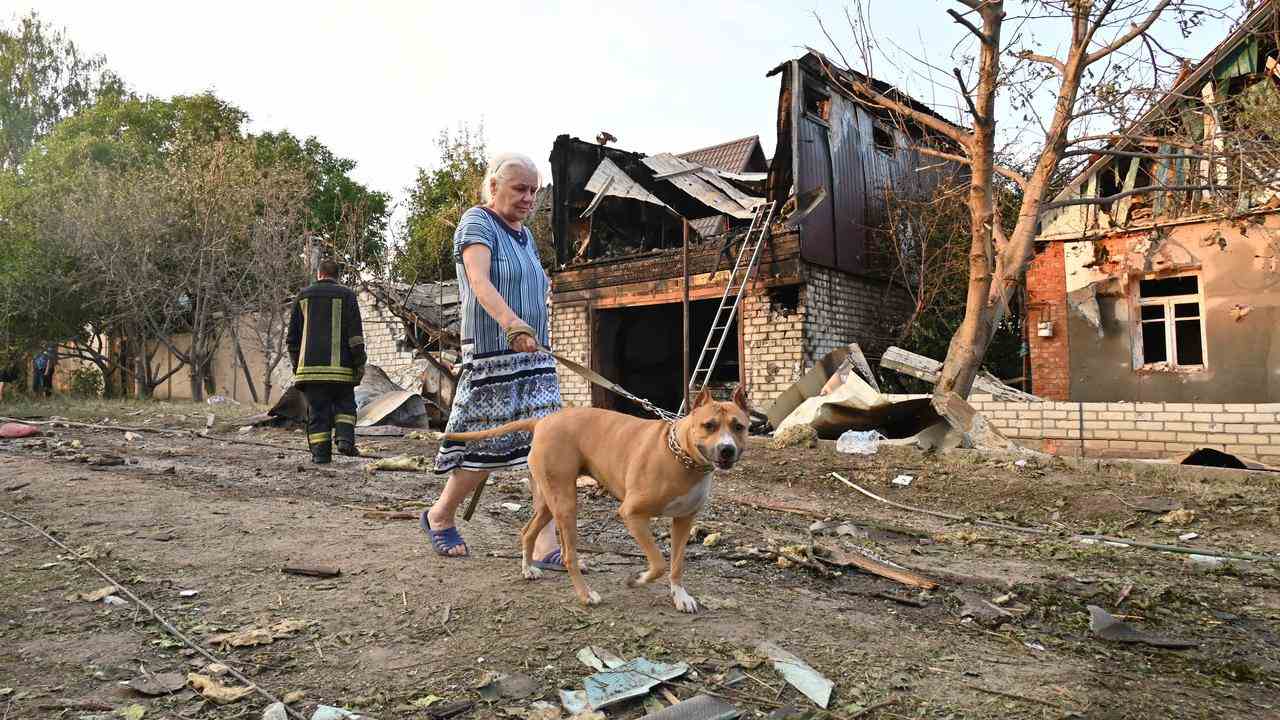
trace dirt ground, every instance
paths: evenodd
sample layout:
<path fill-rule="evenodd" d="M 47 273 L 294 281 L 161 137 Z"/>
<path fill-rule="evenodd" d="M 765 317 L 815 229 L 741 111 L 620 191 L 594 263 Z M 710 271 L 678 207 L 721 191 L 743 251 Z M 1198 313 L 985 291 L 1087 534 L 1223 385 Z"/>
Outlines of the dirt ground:
<path fill-rule="evenodd" d="M 528 515 L 528 491 L 518 474 L 491 483 L 472 522 L 459 523 L 474 555 L 465 559 L 437 558 L 413 521 L 364 518 L 367 509 L 413 511 L 438 493 L 442 481 L 426 472 L 367 472 L 368 458 L 342 458 L 324 469 L 309 465 L 302 432 L 274 429 L 238 433 L 234 417 L 250 410 L 222 407 L 211 438 L 201 437 L 207 406 L 102 404 L 25 408 L 27 415 L 59 414 L 111 425 L 187 429 L 184 435 L 49 427 L 47 437 L 0 441 L 0 509 L 42 527 L 110 574 L 175 625 L 274 696 L 303 692 L 295 708 L 309 717 L 318 702 L 379 718 L 430 718 L 473 701 L 459 718 L 523 717 L 534 700 L 557 701 L 557 690 L 579 688 L 591 671 L 575 657 L 584 645 L 603 647 L 622 657 L 689 663 L 694 672 L 664 687 L 678 699 L 713 692 L 758 718 L 784 707 L 814 708 L 758 655 L 757 643 L 770 639 L 830 679 L 836 688 L 826 718 L 1280 718 L 1280 563 L 1235 562 L 1209 567 L 1181 555 L 1071 541 L 1067 530 L 1246 553 L 1280 554 L 1280 478 L 1265 474 L 1116 462 L 1084 464 L 955 452 L 939 458 L 896 447 L 866 457 L 837 454 L 832 445 L 776 450 L 757 440 L 734 471 L 720 474 L 698 532 L 718 539 L 691 547 L 685 585 L 706 608 L 692 617 L 675 611 L 662 587 L 628 589 L 624 581 L 642 567 L 635 545 L 616 518 L 614 500 L 581 490 L 580 526 L 602 606 L 579 608 L 562 573 L 532 583 L 519 577 L 515 534 Z M 188 689 L 150 698 L 122 685 L 144 674 L 212 672 L 139 607 L 73 599 L 108 584 L 29 527 L 0 514 L 0 718 L 104 718 L 258 718 L 267 702 L 256 696 L 218 705 Z M 838 574 L 777 559 L 785 547 L 812 543 L 847 552 L 861 548 L 936 580 L 940 587 L 924 593 L 850 568 Z M 1199 643 L 1186 651 L 1107 642 L 1091 636 L 1087 605 L 1098 606 L 1153 634 Z M 832 471 L 897 502 L 1010 524 L 1049 528 L 1046 535 L 1017 534 L 895 509 L 861 496 L 831 476 Z M 516 672 L 535 681 L 531 696 L 486 700 L 476 689 L 489 678 Z M 212 637 L 296 620 L 302 628 L 265 644 L 234 647 Z M 433 454 L 430 440 L 361 438 L 370 455 Z M 962 606 L 976 597 L 999 603 L 1008 618 L 962 618 Z M 1143 508 L 1154 495 L 1192 512 L 1170 522 Z M 317 578 L 281 574 L 285 564 L 339 567 L 339 577 Z M 605 709 L 607 718 L 640 718 L 649 710 L 639 699 Z M 105 456 L 122 457 L 124 465 L 92 465 Z M 810 525 L 825 518 L 829 528 L 812 536 Z M 900 473 L 913 476 L 909 487 L 891 484 Z"/>

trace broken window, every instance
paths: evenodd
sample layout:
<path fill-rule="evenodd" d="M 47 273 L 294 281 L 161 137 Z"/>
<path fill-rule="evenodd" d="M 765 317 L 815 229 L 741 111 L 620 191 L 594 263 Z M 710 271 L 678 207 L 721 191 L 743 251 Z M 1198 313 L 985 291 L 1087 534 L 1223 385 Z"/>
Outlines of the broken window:
<path fill-rule="evenodd" d="M 891 129 L 878 122 L 874 122 L 872 128 L 873 142 L 876 150 L 891 155 L 895 152 L 896 146 L 894 135 Z"/>
<path fill-rule="evenodd" d="M 1139 310 L 1141 367 L 1200 368 L 1205 367 L 1203 309 L 1198 276 L 1189 275 L 1141 280 L 1139 287 Z"/>
<path fill-rule="evenodd" d="M 806 83 L 803 89 L 803 111 L 825 122 L 830 120 L 830 106 L 831 102 L 829 92 L 816 86 Z"/>

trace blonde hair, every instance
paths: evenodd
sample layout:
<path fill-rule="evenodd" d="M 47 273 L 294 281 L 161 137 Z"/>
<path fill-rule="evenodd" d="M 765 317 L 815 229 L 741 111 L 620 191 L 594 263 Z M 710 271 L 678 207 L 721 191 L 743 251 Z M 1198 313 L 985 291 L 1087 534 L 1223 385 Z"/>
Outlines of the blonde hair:
<path fill-rule="evenodd" d="M 493 200 L 492 184 L 494 180 L 502 180 L 508 177 L 510 168 L 519 167 L 529 171 L 539 180 L 534 183 L 540 185 L 540 174 L 537 167 L 531 159 L 523 154 L 511 153 L 501 153 L 494 156 L 490 162 L 481 184 L 480 190 L 482 202 L 487 205 Z"/>

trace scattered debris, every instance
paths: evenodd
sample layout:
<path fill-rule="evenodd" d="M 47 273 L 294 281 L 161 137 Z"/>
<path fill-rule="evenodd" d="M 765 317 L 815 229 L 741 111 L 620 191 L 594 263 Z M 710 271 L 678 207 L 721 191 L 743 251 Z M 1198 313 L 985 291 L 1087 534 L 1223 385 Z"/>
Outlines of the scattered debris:
<path fill-rule="evenodd" d="M 141 441 L 143 438 L 143 436 L 137 433 L 130 431 L 126 431 L 124 434 L 124 438 L 127 443 L 133 443 Z"/>
<path fill-rule="evenodd" d="M 1252 310 L 1251 306 L 1237 303 L 1232 305 L 1228 312 L 1230 316 L 1233 320 L 1238 322 L 1248 315 Z"/>
<path fill-rule="evenodd" d="M 575 693 L 561 692 L 562 703 L 571 715 L 585 710 L 597 710 L 626 699 L 646 695 L 654 686 L 685 674 L 690 666 L 682 662 L 671 664 L 653 662 L 643 657 L 637 657 L 619 666 L 595 673 L 584 680 L 585 693 L 581 698 Z M 579 706 L 578 699 L 585 699 L 585 706 Z M 567 695 L 569 702 L 565 702 Z"/>
<path fill-rule="evenodd" d="M 734 720 L 742 715 L 742 711 L 735 707 L 717 698 L 703 694 L 678 703 L 656 712 L 645 715 L 642 720 Z"/>
<path fill-rule="evenodd" d="M 100 454 L 86 457 L 87 464 L 91 467 L 113 467 L 125 465 L 125 459 L 121 457 L 109 454 Z"/>
<path fill-rule="evenodd" d="M 501 504 L 501 508 L 509 512 L 518 512 L 522 508 L 522 504 L 511 502 L 505 502 Z"/>
<path fill-rule="evenodd" d="M 1194 569 L 1203 571 L 1214 570 L 1223 566 L 1227 562 L 1225 558 L 1198 554 L 1189 554 L 1186 559 L 1187 564 Z"/>
<path fill-rule="evenodd" d="M 289 720 L 286 705 L 282 702 L 276 702 L 264 709 L 262 716 L 262 720 Z"/>
<path fill-rule="evenodd" d="M 1173 459 L 1176 464 L 1209 467 L 1251 470 L 1274 472 L 1280 472 L 1280 468 L 1274 467 L 1261 462 L 1254 458 L 1228 453 L 1211 448 L 1198 448 L 1187 454 Z"/>
<path fill-rule="evenodd" d="M 501 699 L 522 699 L 528 697 L 538 691 L 538 684 L 534 679 L 524 673 L 516 673 L 491 678 L 477 687 L 477 691 L 482 699 L 489 701 Z"/>
<path fill-rule="evenodd" d="M 378 459 L 364 467 L 367 472 L 384 471 L 395 471 L 424 472 L 432 470 L 434 466 L 433 460 L 423 456 L 400 455 L 395 457 Z"/>
<path fill-rule="evenodd" d="M 524 720 L 560 720 L 562 715 L 561 708 L 545 701 L 536 701 L 529 706 L 524 716 Z"/>
<path fill-rule="evenodd" d="M 281 571 L 284 574 L 323 578 L 332 578 L 341 576 L 341 570 L 336 568 L 331 568 L 319 566 L 297 566 L 285 565 Z"/>
<path fill-rule="evenodd" d="M 122 708 L 116 709 L 115 715 L 123 720 L 143 720 L 147 711 L 144 705 L 137 704 L 133 704 Z"/>
<path fill-rule="evenodd" d="M 768 641 L 759 643 L 757 647 L 772 662 L 775 669 L 782 675 L 784 679 L 822 709 L 827 708 L 834 685 L 830 680 L 820 674 L 796 656 Z"/>
<path fill-rule="evenodd" d="M 1097 605 L 1086 605 L 1090 615 L 1090 630 L 1101 639 L 1113 642 L 1143 644 L 1166 649 L 1188 649 L 1198 647 L 1199 642 L 1159 637 L 1142 631 L 1108 613 Z"/>
<path fill-rule="evenodd" d="M 924 381 L 935 385 L 941 375 L 942 362 L 892 346 L 885 350 L 880 362 L 880 366 Z M 996 400 L 1018 402 L 1042 402 L 1041 398 L 1010 387 L 986 371 L 980 371 L 972 384 L 974 392 L 992 395 Z"/>
<path fill-rule="evenodd" d="M 419 519 L 419 513 L 410 511 L 389 511 L 372 510 L 364 512 L 361 516 L 364 519 L 369 519 L 389 521 L 394 520 L 413 520 L 415 521 Z"/>
<path fill-rule="evenodd" d="M 595 646 L 588 646 L 580 649 L 577 653 L 576 658 L 585 665 L 597 671 L 603 671 L 607 668 L 611 669 L 620 667 L 625 664 L 623 660 L 611 652 L 603 648 Z"/>
<path fill-rule="evenodd" d="M 876 430 L 864 431 L 848 430 L 837 439 L 836 450 L 841 453 L 863 455 L 872 455 L 877 453 L 879 442 L 888 439 Z"/>
<path fill-rule="evenodd" d="M 85 601 L 83 602 L 99 602 L 110 596 L 119 589 L 115 586 L 106 586 L 90 592 L 73 593 L 64 597 L 69 602 Z"/>
<path fill-rule="evenodd" d="M 0 439 L 19 439 L 39 435 L 41 432 L 37 427 L 22 423 L 4 423 L 0 425 Z"/>
<path fill-rule="evenodd" d="M 180 690 L 186 686 L 187 680 L 181 673 L 171 672 L 136 678 L 128 682 L 128 686 L 134 690 L 145 695 L 156 696 L 171 694 Z"/>
<path fill-rule="evenodd" d="M 207 639 L 210 643 L 235 647 L 249 647 L 270 644 L 278 639 L 287 638 L 307 627 L 311 623 L 287 619 L 267 627 L 251 626 L 234 633 L 225 633 L 212 636 Z"/>
<path fill-rule="evenodd" d="M 251 686 L 243 687 L 231 687 L 225 686 L 211 677 L 195 673 L 190 673 L 187 678 L 187 682 L 206 699 L 218 704 L 227 704 L 236 702 L 253 693 L 255 688 Z"/>
<path fill-rule="evenodd" d="M 1188 541 L 1196 539 L 1200 537 L 1199 533 L 1193 532 L 1187 532 L 1179 535 L 1178 539 L 1181 541 Z"/>
<path fill-rule="evenodd" d="M 318 705 L 313 714 L 310 720 L 362 720 L 363 716 L 341 708 L 323 705 Z"/>
<path fill-rule="evenodd" d="M 932 580 L 900 566 L 894 565 L 873 557 L 867 551 L 860 549 L 854 552 L 844 552 L 840 550 L 814 545 L 814 557 L 825 563 L 842 567 L 855 567 L 866 572 L 893 580 L 902 584 L 922 589 L 929 590 L 936 588 L 938 584 Z"/>
<path fill-rule="evenodd" d="M 199 590 L 182 590 L 178 593 L 180 597 L 185 598 L 189 598 L 194 597 L 199 594 Z"/>
<path fill-rule="evenodd" d="M 720 542 L 723 534 L 719 532 L 715 532 L 707 535 L 702 541 L 702 545 L 709 548 L 716 547 Z"/>
<path fill-rule="evenodd" d="M 109 595 L 102 599 L 105 604 L 115 606 L 124 606 L 129 604 L 128 601 L 114 595 Z"/>
<path fill-rule="evenodd" d="M 818 435 L 816 430 L 810 425 L 804 423 L 787 427 L 775 433 L 770 445 L 774 449 L 781 449 L 793 447 L 803 447 L 812 448 L 817 446 Z"/>
<path fill-rule="evenodd" d="M 989 628 L 996 628 L 1011 619 L 1014 615 L 995 604 L 974 593 L 965 591 L 958 591 L 952 594 L 961 604 L 960 613 L 961 618 L 969 618 L 981 626 Z"/>
<path fill-rule="evenodd" d="M 1195 511 L 1184 509 L 1177 509 L 1169 512 L 1159 518 L 1158 522 L 1173 525 L 1185 525 L 1191 523 L 1196 519 L 1196 515 Z"/>
<path fill-rule="evenodd" d="M 893 485 L 903 487 L 910 486 L 914 478 L 914 476 L 902 474 L 897 476 L 891 481 Z"/>

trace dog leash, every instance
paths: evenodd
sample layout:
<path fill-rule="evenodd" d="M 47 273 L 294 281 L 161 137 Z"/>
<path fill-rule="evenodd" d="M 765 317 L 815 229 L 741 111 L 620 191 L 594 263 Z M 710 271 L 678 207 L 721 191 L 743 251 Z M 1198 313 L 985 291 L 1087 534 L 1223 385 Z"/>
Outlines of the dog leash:
<path fill-rule="evenodd" d="M 575 361 L 558 354 L 538 344 L 537 349 L 548 354 L 558 362 L 591 383 L 615 393 L 642 407 L 663 421 L 673 423 L 683 417 L 657 406 L 650 401 L 635 395 L 591 369 Z M 470 521 L 478 504 L 483 491 L 487 483 L 487 479 L 477 486 L 463 514 L 464 520 Z"/>

